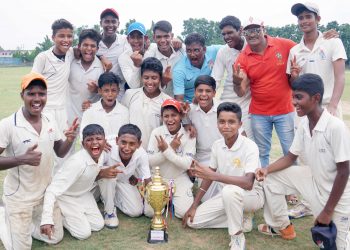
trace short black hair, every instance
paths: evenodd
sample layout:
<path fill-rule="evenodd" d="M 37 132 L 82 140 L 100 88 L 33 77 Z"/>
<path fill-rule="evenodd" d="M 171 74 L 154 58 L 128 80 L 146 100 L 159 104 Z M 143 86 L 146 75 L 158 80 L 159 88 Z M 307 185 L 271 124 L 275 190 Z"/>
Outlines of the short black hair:
<path fill-rule="evenodd" d="M 86 137 L 94 135 L 101 135 L 105 136 L 105 133 L 103 127 L 97 124 L 90 124 L 86 126 L 85 126 L 82 133 L 83 137 L 83 141 L 84 141 Z"/>
<path fill-rule="evenodd" d="M 126 124 L 122 126 L 121 126 L 118 133 L 118 137 L 119 137 L 125 134 L 129 134 L 134 135 L 140 142 L 142 135 L 142 133 L 138 126 L 137 126 L 133 124 Z"/>
<path fill-rule="evenodd" d="M 100 34 L 94 29 L 83 29 L 79 35 L 79 44 L 81 44 L 84 40 L 88 38 L 95 41 L 97 45 L 98 46 L 101 39 L 102 38 Z"/>
<path fill-rule="evenodd" d="M 54 35 L 56 34 L 59 29 L 71 29 L 73 32 L 73 26 L 70 22 L 65 19 L 59 19 L 54 21 L 51 27 L 53 34 Z"/>
<path fill-rule="evenodd" d="M 165 20 L 161 20 L 156 23 L 155 24 L 153 28 L 153 32 L 154 34 L 156 30 L 160 30 L 167 33 L 172 32 L 172 26 L 169 22 Z"/>
<path fill-rule="evenodd" d="M 47 86 L 42 80 L 36 79 L 32 81 L 28 84 L 28 86 L 22 91 L 30 89 L 36 86 L 38 86 L 46 90 L 47 90 Z"/>
<path fill-rule="evenodd" d="M 205 40 L 204 36 L 198 33 L 191 33 L 188 35 L 187 36 L 184 41 L 185 45 L 190 45 L 194 43 L 197 43 L 204 47 L 205 45 Z"/>
<path fill-rule="evenodd" d="M 98 83 L 98 87 L 101 88 L 106 84 L 112 84 L 116 83 L 119 88 L 119 85 L 122 81 L 120 77 L 112 72 L 105 72 L 99 76 Z"/>
<path fill-rule="evenodd" d="M 241 22 L 237 17 L 233 16 L 226 16 L 220 21 L 219 26 L 220 30 L 221 30 L 226 26 L 231 26 L 237 31 L 239 31 L 241 27 Z"/>
<path fill-rule="evenodd" d="M 238 104 L 231 102 L 224 102 L 220 104 L 217 109 L 217 117 L 219 117 L 220 113 L 224 111 L 229 112 L 235 113 L 240 121 L 241 121 L 242 117 L 242 112 L 241 108 Z"/>
<path fill-rule="evenodd" d="M 209 75 L 202 75 L 198 76 L 195 80 L 194 84 L 195 90 L 199 85 L 204 84 L 210 86 L 215 92 L 216 88 L 216 82 L 214 78 Z"/>
<path fill-rule="evenodd" d="M 324 84 L 322 79 L 319 75 L 310 73 L 307 73 L 300 76 L 296 79 L 293 81 L 291 86 L 293 91 L 297 91 L 295 90 L 306 92 L 308 95 L 313 96 L 317 94 L 320 94 L 320 105 L 322 102 L 324 91 Z"/>
<path fill-rule="evenodd" d="M 153 57 L 149 57 L 145 59 L 144 60 L 141 65 L 141 77 L 145 71 L 148 70 L 153 71 L 159 74 L 161 79 L 162 77 L 163 71 L 163 67 L 161 63 L 157 58 Z"/>

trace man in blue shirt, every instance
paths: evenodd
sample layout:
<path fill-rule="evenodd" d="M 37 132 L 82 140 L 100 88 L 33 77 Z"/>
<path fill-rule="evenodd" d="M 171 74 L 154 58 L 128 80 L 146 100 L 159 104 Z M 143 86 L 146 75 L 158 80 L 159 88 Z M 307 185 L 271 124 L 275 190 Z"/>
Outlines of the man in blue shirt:
<path fill-rule="evenodd" d="M 175 99 L 181 101 L 185 101 L 192 102 L 194 94 L 194 82 L 196 78 L 200 75 L 211 75 L 211 73 L 215 60 L 218 51 L 221 47 L 221 45 L 213 45 L 206 47 L 205 44 L 205 40 L 203 36 L 197 33 L 191 33 L 185 38 L 186 52 L 187 56 L 182 58 L 175 66 L 173 70 L 173 77 L 174 95 Z"/>

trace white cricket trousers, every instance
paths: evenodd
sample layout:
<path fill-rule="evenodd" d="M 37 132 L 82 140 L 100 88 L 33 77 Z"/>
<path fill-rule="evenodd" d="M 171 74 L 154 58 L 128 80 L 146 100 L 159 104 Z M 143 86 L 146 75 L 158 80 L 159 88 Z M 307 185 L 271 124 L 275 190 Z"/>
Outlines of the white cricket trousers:
<path fill-rule="evenodd" d="M 4 244 L 7 250 L 20 250 L 31 249 L 32 245 L 32 237 L 38 240 L 43 241 L 50 244 L 56 244 L 62 240 L 64 234 L 63 229 L 62 222 L 62 218 L 60 209 L 56 206 L 54 208 L 53 220 L 55 229 L 53 235 L 50 240 L 47 236 L 40 233 L 40 228 L 43 204 L 43 200 L 36 205 L 28 205 L 18 202 L 12 202 L 4 201 L 5 205 L 5 217 L 6 225 L 1 225 L 1 227 L 5 226 L 7 233 L 6 232 L 7 239 L 4 240 Z"/>
<path fill-rule="evenodd" d="M 81 196 L 77 197 L 63 195 L 58 197 L 57 200 L 58 206 L 60 207 L 63 217 L 63 226 L 70 232 L 72 236 L 80 240 L 88 239 L 91 235 L 91 231 L 100 231 L 104 226 L 104 220 L 99 210 L 96 202 L 94 198 L 92 193 L 88 192 Z"/>
<path fill-rule="evenodd" d="M 104 204 L 104 210 L 110 215 L 113 211 L 115 206 L 119 208 L 123 213 L 131 217 L 137 217 L 143 215 L 143 200 L 136 186 L 134 186 L 129 183 L 122 182 L 115 179 L 101 179 L 97 181 L 101 193 L 101 197 Z"/>
<path fill-rule="evenodd" d="M 289 216 L 288 218 L 287 204 L 285 200 L 285 195 L 295 194 L 297 193 L 302 195 L 304 199 L 308 202 L 315 218 L 320 214 L 325 204 L 321 204 L 319 197 L 323 195 L 319 193 L 319 190 L 314 182 L 310 168 L 307 166 L 292 166 L 288 168 L 268 175 L 264 182 L 264 188 L 266 201 L 264 208 L 264 218 L 267 224 L 278 230 L 286 228 L 290 223 Z M 337 237 L 336 242 L 338 250 L 350 249 L 350 234 L 349 230 L 350 226 L 350 207 L 340 212 L 334 212 L 332 219 L 337 228 Z"/>
<path fill-rule="evenodd" d="M 175 193 L 173 196 L 173 202 L 174 206 L 175 214 L 176 217 L 181 219 L 185 214 L 192 204 L 193 202 L 193 195 L 192 190 L 193 184 L 190 180 L 186 172 L 180 176 L 178 178 L 174 179 L 175 187 Z M 152 217 L 154 213 L 153 208 L 148 204 L 147 199 L 147 195 L 149 194 L 146 194 L 145 205 L 145 209 L 144 214 L 148 217 Z M 169 183 L 169 181 L 165 179 L 162 179 L 165 181 Z"/>
<path fill-rule="evenodd" d="M 262 188 L 259 186 L 254 187 L 251 191 L 247 191 L 235 185 L 225 185 L 219 193 L 215 196 L 201 204 L 197 209 L 194 217 L 193 222 L 187 221 L 187 225 L 192 228 L 200 229 L 201 228 L 228 228 L 229 235 L 233 235 L 242 230 L 243 220 L 243 212 L 253 212 L 263 207 L 264 201 L 264 196 Z"/>

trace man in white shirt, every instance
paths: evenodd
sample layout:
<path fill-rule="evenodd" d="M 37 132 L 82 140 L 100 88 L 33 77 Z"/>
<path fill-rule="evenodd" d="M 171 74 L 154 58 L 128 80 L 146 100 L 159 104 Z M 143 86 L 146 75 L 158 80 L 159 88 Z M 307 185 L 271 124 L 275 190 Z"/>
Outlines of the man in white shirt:
<path fill-rule="evenodd" d="M 144 60 L 141 66 L 141 80 L 143 84 L 143 87 L 135 89 L 131 89 L 127 90 L 121 102 L 125 106 L 129 109 L 130 123 L 138 126 L 142 133 L 142 146 L 146 149 L 149 141 L 150 135 L 153 129 L 159 127 L 161 124 L 161 117 L 160 112 L 162 103 L 171 97 L 160 91 L 161 80 L 163 73 L 163 68 L 161 63 L 158 59 L 151 57 Z"/>
<path fill-rule="evenodd" d="M 97 81 L 99 77 L 104 71 L 103 66 L 99 59 L 95 56 L 96 54 L 101 37 L 99 33 L 93 29 L 84 29 L 79 35 L 79 41 L 78 48 L 81 55 L 81 59 L 74 59 L 71 65 L 69 79 L 69 101 L 67 102 L 68 120 L 70 122 L 77 117 L 81 120 L 83 113 L 82 106 L 83 102 L 87 100 L 92 103 L 96 102 L 100 98 L 97 94 Z"/>
<path fill-rule="evenodd" d="M 151 177 L 148 158 L 146 151 L 141 146 L 141 131 L 136 125 L 130 124 L 126 124 L 120 128 L 116 142 L 113 144 L 107 160 L 107 165 L 118 165 L 117 169 L 123 173 L 118 174 L 116 178 L 108 179 L 108 178 L 100 179 L 98 182 L 101 192 L 101 196 L 104 203 L 104 216 L 106 228 L 116 228 L 119 223 L 115 207 L 117 207 L 125 214 L 132 217 L 137 217 L 143 214 L 143 198 L 138 189 L 138 185 L 147 185 Z M 102 169 L 100 175 L 103 178 L 105 169 Z M 140 189 L 145 188 L 141 186 Z"/>
<path fill-rule="evenodd" d="M 110 145 L 115 144 L 115 140 L 119 131 L 120 127 L 124 125 L 129 123 L 129 110 L 124 106 L 118 102 L 117 97 L 119 93 L 119 88 L 121 80 L 118 76 L 111 72 L 108 72 L 101 74 L 98 80 L 98 94 L 102 97 L 99 101 L 95 103 L 87 110 L 83 114 L 80 129 L 81 133 L 79 134 L 82 135 L 82 132 L 85 127 L 90 124 L 97 124 L 103 127 L 105 132 L 105 136 L 107 141 Z"/>
<path fill-rule="evenodd" d="M 172 76 L 171 71 L 175 65 L 182 57 L 186 56 L 184 46 L 178 49 L 174 49 L 172 45 L 172 41 L 174 37 L 172 30 L 172 26 L 167 20 L 162 20 L 154 24 L 153 29 L 153 39 L 157 45 L 156 47 L 151 47 L 147 50 L 145 54 L 145 58 L 150 57 L 154 57 L 160 60 L 162 64 L 163 68 L 163 74 L 166 70 L 170 73 L 165 80 L 163 77 L 162 91 L 168 95 L 174 97 L 173 89 Z"/>
<path fill-rule="evenodd" d="M 115 74 L 121 77 L 122 81 L 120 85 L 120 90 L 118 100 L 124 95 L 125 91 L 124 85 L 126 80 L 123 77 L 118 61 L 119 56 L 126 50 L 130 49 L 130 45 L 127 41 L 126 35 L 119 34 L 117 33 L 120 22 L 119 19 L 119 15 L 115 9 L 111 8 L 107 8 L 101 12 L 100 17 L 100 25 L 103 30 L 102 37 L 97 54 L 98 56 L 102 56 L 106 58 L 111 62 L 112 66 L 111 71 Z"/>
<path fill-rule="evenodd" d="M 135 23 L 130 24 L 127 31 L 127 40 L 130 45 L 131 49 L 126 50 L 119 56 L 118 61 L 124 78 L 129 88 L 138 88 L 142 86 L 141 79 L 141 66 L 145 52 L 146 43 L 148 43 L 148 37 L 146 34 L 146 28 L 142 23 L 138 22 L 133 22 Z"/>
<path fill-rule="evenodd" d="M 91 236 L 91 231 L 100 231 L 104 226 L 104 222 L 93 195 L 90 191 L 94 184 L 95 180 L 99 178 L 100 168 L 104 162 L 103 150 L 105 146 L 105 135 L 102 127 L 96 124 L 90 124 L 83 129 L 83 148 L 65 161 L 62 167 L 57 173 L 48 187 L 45 193 L 43 210 L 40 229 L 42 233 L 50 237 L 57 227 L 53 220 L 53 206 L 56 201 L 61 210 L 63 217 L 63 222 L 64 226 L 71 234 L 74 237 L 81 240 L 86 239 Z M 116 170 L 114 165 L 114 167 L 109 168 L 110 173 L 109 178 L 115 177 L 120 171 Z"/>
<path fill-rule="evenodd" d="M 0 140 L 0 170 L 8 169 L 4 182 L 4 192 L 3 199 L 5 207 L 5 219 L 6 223 L 1 225 L 7 235 L 7 241 L 5 236 L 4 244 L 7 249 L 31 249 L 32 241 L 32 236 L 37 239 L 44 241 L 50 244 L 57 244 L 63 237 L 62 220 L 60 210 L 55 206 L 53 210 L 53 220 L 57 226 L 55 232 L 48 238 L 41 234 L 39 230 L 45 190 L 51 181 L 55 152 L 58 157 L 64 157 L 71 147 L 75 137 L 75 131 L 78 125 L 74 122 L 72 127 L 65 131 L 66 141 L 62 141 L 63 136 L 54 119 L 50 116 L 42 113 L 46 103 L 47 97 L 47 83 L 44 76 L 33 72 L 23 77 L 21 85 L 23 105 L 18 111 L 0 122 L 0 131 L 1 135 Z"/>
<path fill-rule="evenodd" d="M 164 125 L 154 129 L 151 134 L 147 152 L 148 152 L 151 169 L 159 165 L 161 176 L 167 181 L 174 182 L 176 191 L 173 195 L 173 203 L 175 210 L 175 217 L 182 218 L 187 210 L 193 202 L 192 188 L 193 184 L 188 176 L 187 171 L 190 167 L 195 153 L 195 147 L 196 139 L 190 137 L 181 124 L 181 119 L 182 115 L 180 102 L 173 99 L 166 99 L 162 105 L 161 114 Z M 145 215 L 151 217 L 153 214 L 153 210 L 148 203 L 145 206 Z"/>
<path fill-rule="evenodd" d="M 231 237 L 230 249 L 245 249 L 245 241 L 243 223 L 243 210 L 250 211 L 255 211 L 263 206 L 264 198 L 263 193 L 261 188 L 254 184 L 255 170 L 260 166 L 259 159 L 259 153 L 257 145 L 250 139 L 240 134 L 239 129 L 242 125 L 241 120 L 242 113 L 241 109 L 237 104 L 229 102 L 219 104 L 217 112 L 218 116 L 217 121 L 217 125 L 223 138 L 215 141 L 212 147 L 210 163 L 210 167 L 203 166 L 195 161 L 191 170 L 195 176 L 203 179 L 193 203 L 186 213 L 183 219 L 183 225 L 195 228 L 217 228 L 228 227 L 229 234 Z M 200 204 L 200 201 L 211 185 L 213 181 L 217 182 L 219 187 L 219 191 L 217 195 Z"/>
<path fill-rule="evenodd" d="M 211 75 L 216 81 L 219 86 L 224 76 L 226 70 L 226 78 L 224 83 L 223 91 L 219 99 L 223 102 L 228 102 L 226 101 L 237 103 L 241 107 L 242 111 L 242 125 L 245 132 L 247 136 L 251 139 L 253 139 L 251 128 L 250 117 L 249 112 L 249 108 L 251 97 L 249 88 L 246 93 L 241 97 L 238 96 L 234 90 L 233 79 L 233 66 L 240 52 L 245 46 L 246 42 L 243 36 L 241 36 L 241 23 L 239 19 L 233 16 L 225 16 L 220 22 L 219 27 L 221 31 L 221 34 L 226 44 L 226 45 L 220 48 L 217 54 L 216 58 Z"/>
<path fill-rule="evenodd" d="M 270 235 L 279 235 L 284 239 L 292 239 L 296 237 L 295 230 L 288 217 L 287 206 L 283 196 L 299 192 L 309 204 L 315 219 L 315 225 L 319 224 L 327 227 L 332 220 L 335 224 L 337 229 L 336 245 L 338 249 L 350 249 L 350 195 L 349 166 L 350 136 L 349 131 L 344 122 L 329 113 L 326 109 L 322 108 L 322 98 L 324 91 L 322 79 L 317 74 L 305 73 L 292 82 L 293 102 L 299 117 L 305 116 L 298 127 L 291 147 L 288 154 L 270 165 L 266 168 L 257 170 L 256 175 L 258 181 L 264 180 L 264 186 L 266 201 L 264 208 L 264 217 L 267 224 L 258 225 L 259 232 Z M 306 166 L 292 166 L 299 156 Z"/>

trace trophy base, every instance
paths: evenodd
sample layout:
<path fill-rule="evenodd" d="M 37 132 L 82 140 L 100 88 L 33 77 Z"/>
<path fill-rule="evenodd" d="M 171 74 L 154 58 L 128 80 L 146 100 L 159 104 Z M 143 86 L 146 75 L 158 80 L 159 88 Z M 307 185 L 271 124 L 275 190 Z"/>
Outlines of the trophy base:
<path fill-rule="evenodd" d="M 151 244 L 166 243 L 168 242 L 168 234 L 166 230 L 154 230 L 150 229 L 148 235 L 147 242 Z"/>

